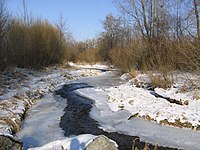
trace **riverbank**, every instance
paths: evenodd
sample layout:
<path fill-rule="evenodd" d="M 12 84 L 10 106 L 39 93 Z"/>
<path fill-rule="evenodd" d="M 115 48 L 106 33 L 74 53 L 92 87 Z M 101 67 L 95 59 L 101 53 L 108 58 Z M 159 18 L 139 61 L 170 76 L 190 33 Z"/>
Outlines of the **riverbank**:
<path fill-rule="evenodd" d="M 199 101 L 197 98 L 197 89 L 191 87 L 189 82 L 183 75 L 179 75 L 178 81 L 170 88 L 165 89 L 161 88 L 153 87 L 150 78 L 145 74 L 138 74 L 137 76 L 118 86 L 114 86 L 110 88 L 102 88 L 96 87 L 76 90 L 79 94 L 94 101 L 93 107 L 89 115 L 98 122 L 101 129 L 108 132 L 114 132 L 125 133 L 129 135 L 139 136 L 142 140 L 151 143 L 156 143 L 159 145 L 174 147 L 178 148 L 195 150 L 200 147 L 199 143 L 200 133 L 198 130 L 199 116 Z M 194 127 L 190 126 L 182 121 L 190 122 Z M 162 119 L 168 122 L 175 122 L 168 124 L 161 121 Z M 182 91 L 183 85 L 188 90 Z M 198 81 L 196 76 L 191 76 Z M 180 121 L 178 126 L 176 120 Z M 155 120 L 151 118 L 155 115 Z M 199 85 L 197 81 L 195 85 Z"/>
<path fill-rule="evenodd" d="M 63 68 L 51 67 L 49 68 L 45 68 L 39 71 L 29 69 L 13 68 L 8 68 L 3 72 L 0 73 L 0 109 L 0 135 L 5 136 L 12 137 L 20 130 L 21 124 L 26 114 L 27 110 L 33 106 L 36 101 L 42 98 L 46 95 L 51 94 L 53 90 L 64 84 L 68 80 L 80 78 L 84 76 L 97 76 L 103 73 L 99 70 L 82 69 L 70 68 Z"/>
<path fill-rule="evenodd" d="M 98 133 L 88 133 L 98 135 L 107 132 L 107 136 L 112 133 L 120 134 L 126 136 L 130 136 L 130 141 L 126 140 L 131 148 L 133 136 L 141 138 L 144 147 L 145 142 L 165 146 L 176 147 L 186 149 L 195 149 L 200 147 L 199 143 L 200 135 L 199 130 L 197 133 L 199 122 L 199 113 L 198 88 L 192 88 L 184 79 L 184 77 L 179 75 L 177 82 L 169 88 L 165 89 L 163 88 L 153 87 L 150 78 L 145 74 L 139 74 L 133 78 L 126 81 L 120 80 L 119 76 L 113 76 L 113 70 L 104 65 L 82 66 L 71 63 L 72 68 L 57 68 L 53 67 L 40 71 L 36 71 L 25 69 L 13 68 L 0 74 L 2 79 L 1 83 L 2 85 L 0 99 L 1 113 L 0 130 L 0 134 L 12 137 L 20 128 L 21 122 L 25 116 L 27 109 L 32 107 L 35 112 L 35 119 L 39 119 L 40 112 L 47 113 L 51 111 L 45 109 L 45 106 L 55 109 L 60 105 L 58 97 L 54 95 L 53 91 L 58 91 L 70 84 L 87 84 L 88 86 L 81 88 L 73 89 L 74 94 L 81 95 L 90 101 L 84 100 L 89 104 L 80 112 L 82 116 L 86 115 L 92 118 L 95 124 L 98 122 Z M 74 124 L 78 123 L 75 129 L 66 131 L 68 127 L 63 127 L 65 134 L 61 131 L 54 137 L 61 138 L 72 135 L 88 134 L 87 130 L 80 131 L 86 127 L 81 128 L 82 124 L 80 120 L 76 120 L 76 115 L 70 118 L 70 112 L 66 113 L 68 107 L 72 107 L 68 110 L 76 109 L 76 102 L 74 106 L 63 103 L 58 113 L 58 116 L 66 116 L 62 118 L 69 118 L 68 122 L 62 123 L 63 120 L 55 117 L 49 117 L 48 126 L 41 134 L 47 131 L 54 131 L 49 128 L 59 128 L 58 122 L 61 126 L 71 123 L 75 120 Z M 173 125 L 172 123 L 166 124 L 163 120 L 167 122 L 180 121 L 178 128 L 170 127 L 165 125 Z M 196 131 L 181 129 L 183 127 L 180 123 L 188 125 L 184 120 L 192 125 L 191 129 Z M 46 141 L 41 142 L 38 146 L 42 145 L 55 140 L 49 136 Z M 123 79 L 128 79 L 124 74 Z M 29 117 L 34 117 L 32 112 Z M 197 80 L 197 76 L 191 76 Z M 80 109 L 78 108 L 73 112 L 76 112 Z M 26 137 L 26 133 L 21 135 Z M 35 111 L 33 105 L 37 108 Z M 65 107 L 65 115 L 63 111 Z M 180 90 L 184 87 L 185 90 Z M 54 111 L 51 112 L 53 116 Z M 35 140 L 40 141 L 39 138 Z M 69 90 L 70 88 L 65 89 Z"/>
<path fill-rule="evenodd" d="M 150 121 L 155 121 L 160 124 L 168 125 L 177 127 L 182 128 L 188 128 L 196 131 L 200 131 L 200 110 L 199 112 L 200 104 L 200 81 L 199 83 L 200 76 L 190 73 L 182 73 L 176 72 L 172 78 L 173 82 L 166 87 L 161 86 L 163 80 L 161 75 L 157 73 L 151 74 L 142 74 L 140 73 L 126 83 L 116 87 L 112 87 L 106 90 L 108 94 L 107 100 L 108 104 L 112 111 L 128 110 L 131 115 L 128 118 L 129 121 L 131 118 L 138 117 Z M 154 84 L 153 78 L 159 78 L 160 86 Z"/>

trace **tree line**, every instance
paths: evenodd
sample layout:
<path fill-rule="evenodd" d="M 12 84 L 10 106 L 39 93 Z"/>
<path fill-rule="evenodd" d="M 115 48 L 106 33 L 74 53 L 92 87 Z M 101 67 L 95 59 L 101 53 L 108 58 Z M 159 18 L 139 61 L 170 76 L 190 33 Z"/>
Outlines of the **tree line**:
<path fill-rule="evenodd" d="M 199 11 L 200 2 L 196 0 L 125 0 L 115 0 L 114 2 L 116 6 L 121 13 L 121 16 L 115 17 L 109 14 L 103 22 L 104 31 L 101 36 L 101 45 L 103 52 L 106 56 L 109 59 L 116 65 L 122 68 L 126 71 L 132 68 L 137 69 L 145 69 L 150 70 L 154 69 L 163 71 L 167 71 L 181 69 L 179 70 L 199 71 L 200 67 L 200 40 Z"/>
<path fill-rule="evenodd" d="M 0 4 L 0 68 L 3 69 L 7 66 L 13 65 L 21 67 L 33 67 L 46 66 L 52 64 L 59 63 L 63 61 L 72 61 L 93 63 L 99 61 L 106 61 L 111 63 L 120 68 L 124 72 L 132 70 L 157 70 L 165 73 L 176 70 L 191 71 L 200 72 L 200 33 L 199 12 L 200 2 L 196 0 L 113 0 L 114 4 L 121 14 L 116 17 L 109 13 L 102 22 L 103 30 L 95 39 L 79 42 L 75 42 L 69 32 L 65 32 L 65 25 L 62 18 L 54 25 L 40 19 L 34 19 L 27 15 L 27 8 L 24 0 L 23 1 L 23 18 L 11 18 L 3 3 Z"/>
<path fill-rule="evenodd" d="M 98 51 L 98 59 L 109 61 L 115 65 L 121 68 L 123 72 L 130 71 L 131 69 L 144 70 L 157 70 L 167 72 L 175 70 L 200 71 L 200 36 L 199 13 L 200 2 L 196 0 L 114 0 L 114 4 L 119 11 L 121 15 L 117 16 L 113 16 L 112 14 L 106 16 L 105 20 L 102 21 L 104 31 L 96 38 L 96 51 Z"/>

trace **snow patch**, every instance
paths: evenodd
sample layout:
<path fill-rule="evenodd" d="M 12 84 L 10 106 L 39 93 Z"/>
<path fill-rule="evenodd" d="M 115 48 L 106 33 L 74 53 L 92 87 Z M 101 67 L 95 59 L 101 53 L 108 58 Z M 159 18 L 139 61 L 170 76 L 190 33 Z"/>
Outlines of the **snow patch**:
<path fill-rule="evenodd" d="M 34 148 L 30 148 L 27 150 L 61 150 L 65 149 L 70 150 L 82 150 L 86 148 L 88 144 L 89 144 L 98 136 L 96 136 L 89 134 L 84 134 L 82 135 L 77 136 L 70 138 L 66 138 L 62 140 L 57 140 L 44 145 L 44 146 Z"/>
<path fill-rule="evenodd" d="M 107 89 L 108 95 L 108 104 L 112 111 L 127 110 L 133 115 L 137 114 L 137 116 L 148 120 L 154 120 L 158 122 L 159 123 L 161 123 L 161 120 L 165 120 L 165 119 L 169 122 L 175 123 L 176 120 L 180 120 L 181 123 L 187 123 L 185 122 L 191 123 L 193 127 L 198 127 L 200 124 L 199 119 L 200 121 L 200 110 L 199 112 L 200 105 L 200 101 L 194 101 L 192 98 L 192 94 L 188 92 L 189 93 L 176 93 L 176 89 L 167 90 L 167 91 L 163 89 L 155 89 L 156 93 L 160 94 L 160 95 L 172 98 L 179 100 L 188 100 L 189 104 L 187 105 L 179 105 L 172 103 L 171 103 L 166 100 L 162 98 L 155 98 L 154 93 L 148 90 L 142 88 L 138 88 L 133 85 L 127 84 L 123 84 L 119 86 Z"/>
<path fill-rule="evenodd" d="M 113 102 L 108 102 L 108 93 L 110 89 L 104 90 L 106 89 L 94 88 L 88 88 L 82 89 L 77 90 L 78 93 L 93 100 L 94 102 L 92 109 L 90 113 L 91 117 L 99 122 L 100 128 L 108 132 L 117 132 L 127 134 L 127 135 L 138 136 L 143 140 L 152 143 L 157 143 L 158 145 L 174 147 L 176 148 L 196 150 L 200 147 L 200 133 L 191 130 L 172 127 L 158 124 L 154 122 L 151 122 L 135 117 L 129 120 L 128 119 L 131 115 L 131 111 L 124 109 L 112 109 L 114 108 L 118 108 L 118 105 L 111 107 Z M 143 94 L 148 94 L 147 96 L 145 95 L 141 96 L 141 98 L 149 98 L 145 103 L 144 101 L 145 106 L 143 108 L 144 110 L 141 110 L 141 114 L 149 113 L 145 109 L 149 110 L 149 108 L 161 110 L 163 105 L 160 105 L 160 108 L 155 108 L 151 106 L 148 106 L 149 102 L 148 101 L 152 95 L 148 93 L 147 89 Z M 119 86 L 120 90 L 124 88 L 129 88 L 128 95 L 132 92 L 132 88 L 126 84 L 121 85 L 123 86 Z M 136 96 L 138 92 L 143 89 L 139 89 L 135 92 Z M 161 117 L 157 117 L 157 119 L 163 120 L 162 115 Z M 141 108 L 138 102 L 136 108 Z M 169 103 L 165 101 L 167 100 L 163 100 L 164 104 Z M 120 95 L 121 98 L 121 94 L 116 92 L 115 94 Z M 163 103 L 158 100 L 158 103 Z M 118 87 L 114 88 L 113 88 L 118 90 Z M 138 95 L 141 94 L 143 93 L 138 93 Z M 133 98 L 138 98 L 136 97 L 130 97 Z M 170 113 L 169 111 L 165 114 Z M 133 112 L 135 113 L 139 111 Z M 126 104 L 125 107 L 126 109 Z M 153 94 L 152 97 L 153 98 Z"/>
<path fill-rule="evenodd" d="M 78 64 L 71 62 L 69 62 L 68 65 L 70 65 L 72 67 L 82 68 L 93 69 L 109 69 L 109 66 L 100 64 L 92 64 L 94 65 L 89 64 L 85 64 L 81 65 L 83 64 Z"/>
<path fill-rule="evenodd" d="M 131 77 L 129 73 L 126 73 L 120 76 L 121 81 L 122 80 L 128 81 Z"/>

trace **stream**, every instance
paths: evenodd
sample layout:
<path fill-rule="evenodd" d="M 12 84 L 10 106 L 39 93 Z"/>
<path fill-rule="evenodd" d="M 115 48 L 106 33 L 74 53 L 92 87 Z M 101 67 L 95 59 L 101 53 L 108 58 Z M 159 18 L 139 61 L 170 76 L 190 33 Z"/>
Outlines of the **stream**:
<path fill-rule="evenodd" d="M 120 79 L 112 74 L 98 77 L 87 77 L 79 79 L 75 81 L 71 81 L 58 89 L 53 93 L 48 95 L 36 103 L 36 105 L 29 110 L 28 115 L 23 124 L 21 131 L 17 133 L 17 137 L 23 141 L 25 150 L 26 150 L 30 147 L 42 146 L 43 145 L 54 140 L 62 139 L 76 135 L 85 134 L 91 134 L 98 135 L 103 134 L 117 142 L 120 150 L 131 150 L 133 141 L 139 137 L 143 140 L 146 140 L 156 144 L 158 139 L 162 139 L 158 143 L 165 146 L 158 146 L 159 150 L 169 150 L 174 148 L 167 148 L 168 144 L 173 147 L 178 146 L 175 144 L 170 145 L 169 140 L 163 143 L 161 142 L 166 140 L 164 137 L 167 132 L 172 132 L 172 141 L 175 139 L 179 140 L 180 135 L 178 136 L 176 137 L 175 133 L 181 134 L 183 131 L 184 135 L 192 136 L 189 138 L 198 138 L 195 133 L 185 130 L 168 127 L 164 127 L 157 124 L 146 121 L 139 119 L 134 119 L 128 122 L 132 127 L 135 134 L 129 133 L 125 130 L 126 126 L 120 128 L 121 132 L 107 132 L 99 128 L 99 124 L 94 117 L 91 117 L 90 113 L 93 107 L 94 101 L 81 95 L 76 92 L 76 90 L 81 89 L 97 87 L 101 87 L 105 88 L 118 85 L 122 83 Z M 139 149 L 145 146 L 145 142 L 139 142 L 137 146 Z M 150 149 L 153 149 L 153 145 L 149 144 Z M 158 131 L 153 132 L 149 132 L 150 129 Z M 192 144 L 196 144 L 195 142 Z"/>
<path fill-rule="evenodd" d="M 60 95 L 68 100 L 68 104 L 66 108 L 65 107 L 65 112 L 61 119 L 60 125 L 63 130 L 65 131 L 64 135 L 67 137 L 72 135 L 87 134 L 100 135 L 102 134 L 117 142 L 118 145 L 120 150 L 131 150 L 132 148 L 133 140 L 135 140 L 139 138 L 140 137 L 135 136 L 131 136 L 114 132 L 107 132 L 99 128 L 98 122 L 91 118 L 90 116 L 90 112 L 92 108 L 93 101 L 80 95 L 75 92 L 75 90 L 79 89 L 88 88 L 94 87 L 85 83 L 72 83 L 66 85 L 61 89 L 57 91 L 56 90 L 56 94 Z M 140 149 L 144 148 L 145 143 L 143 142 L 138 142 L 136 146 Z M 171 148 L 159 147 L 160 150 L 167 150 Z M 152 150 L 154 146 L 150 144 L 149 146 Z M 109 82 L 104 82 L 107 83 Z"/>

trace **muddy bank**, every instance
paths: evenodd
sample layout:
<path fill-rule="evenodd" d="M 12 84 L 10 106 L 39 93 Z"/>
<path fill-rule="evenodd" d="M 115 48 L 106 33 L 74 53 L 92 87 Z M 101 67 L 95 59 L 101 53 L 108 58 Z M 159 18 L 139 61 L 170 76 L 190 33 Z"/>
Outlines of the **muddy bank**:
<path fill-rule="evenodd" d="M 55 93 L 63 98 L 67 100 L 67 106 L 64 110 L 65 112 L 63 116 L 61 117 L 60 126 L 64 131 L 65 136 L 77 135 L 82 134 L 91 134 L 98 135 L 102 134 L 117 142 L 118 146 L 119 144 L 119 149 L 124 150 L 131 150 L 132 148 L 133 141 L 137 140 L 136 141 L 135 146 L 136 147 L 140 149 L 144 149 L 145 143 L 146 142 L 138 141 L 139 137 L 135 136 L 131 136 L 115 132 L 111 133 L 106 132 L 101 129 L 98 128 L 98 122 L 91 118 L 89 113 L 92 107 L 93 101 L 89 99 L 79 95 L 75 92 L 75 90 L 83 88 L 87 88 L 92 87 L 91 85 L 84 83 L 80 83 L 76 82 L 78 83 L 73 83 L 65 85 L 64 85 L 62 89 L 56 91 Z M 172 150 L 173 148 L 158 146 L 158 150 Z M 154 145 L 150 144 L 148 144 L 150 149 L 154 149 Z"/>

